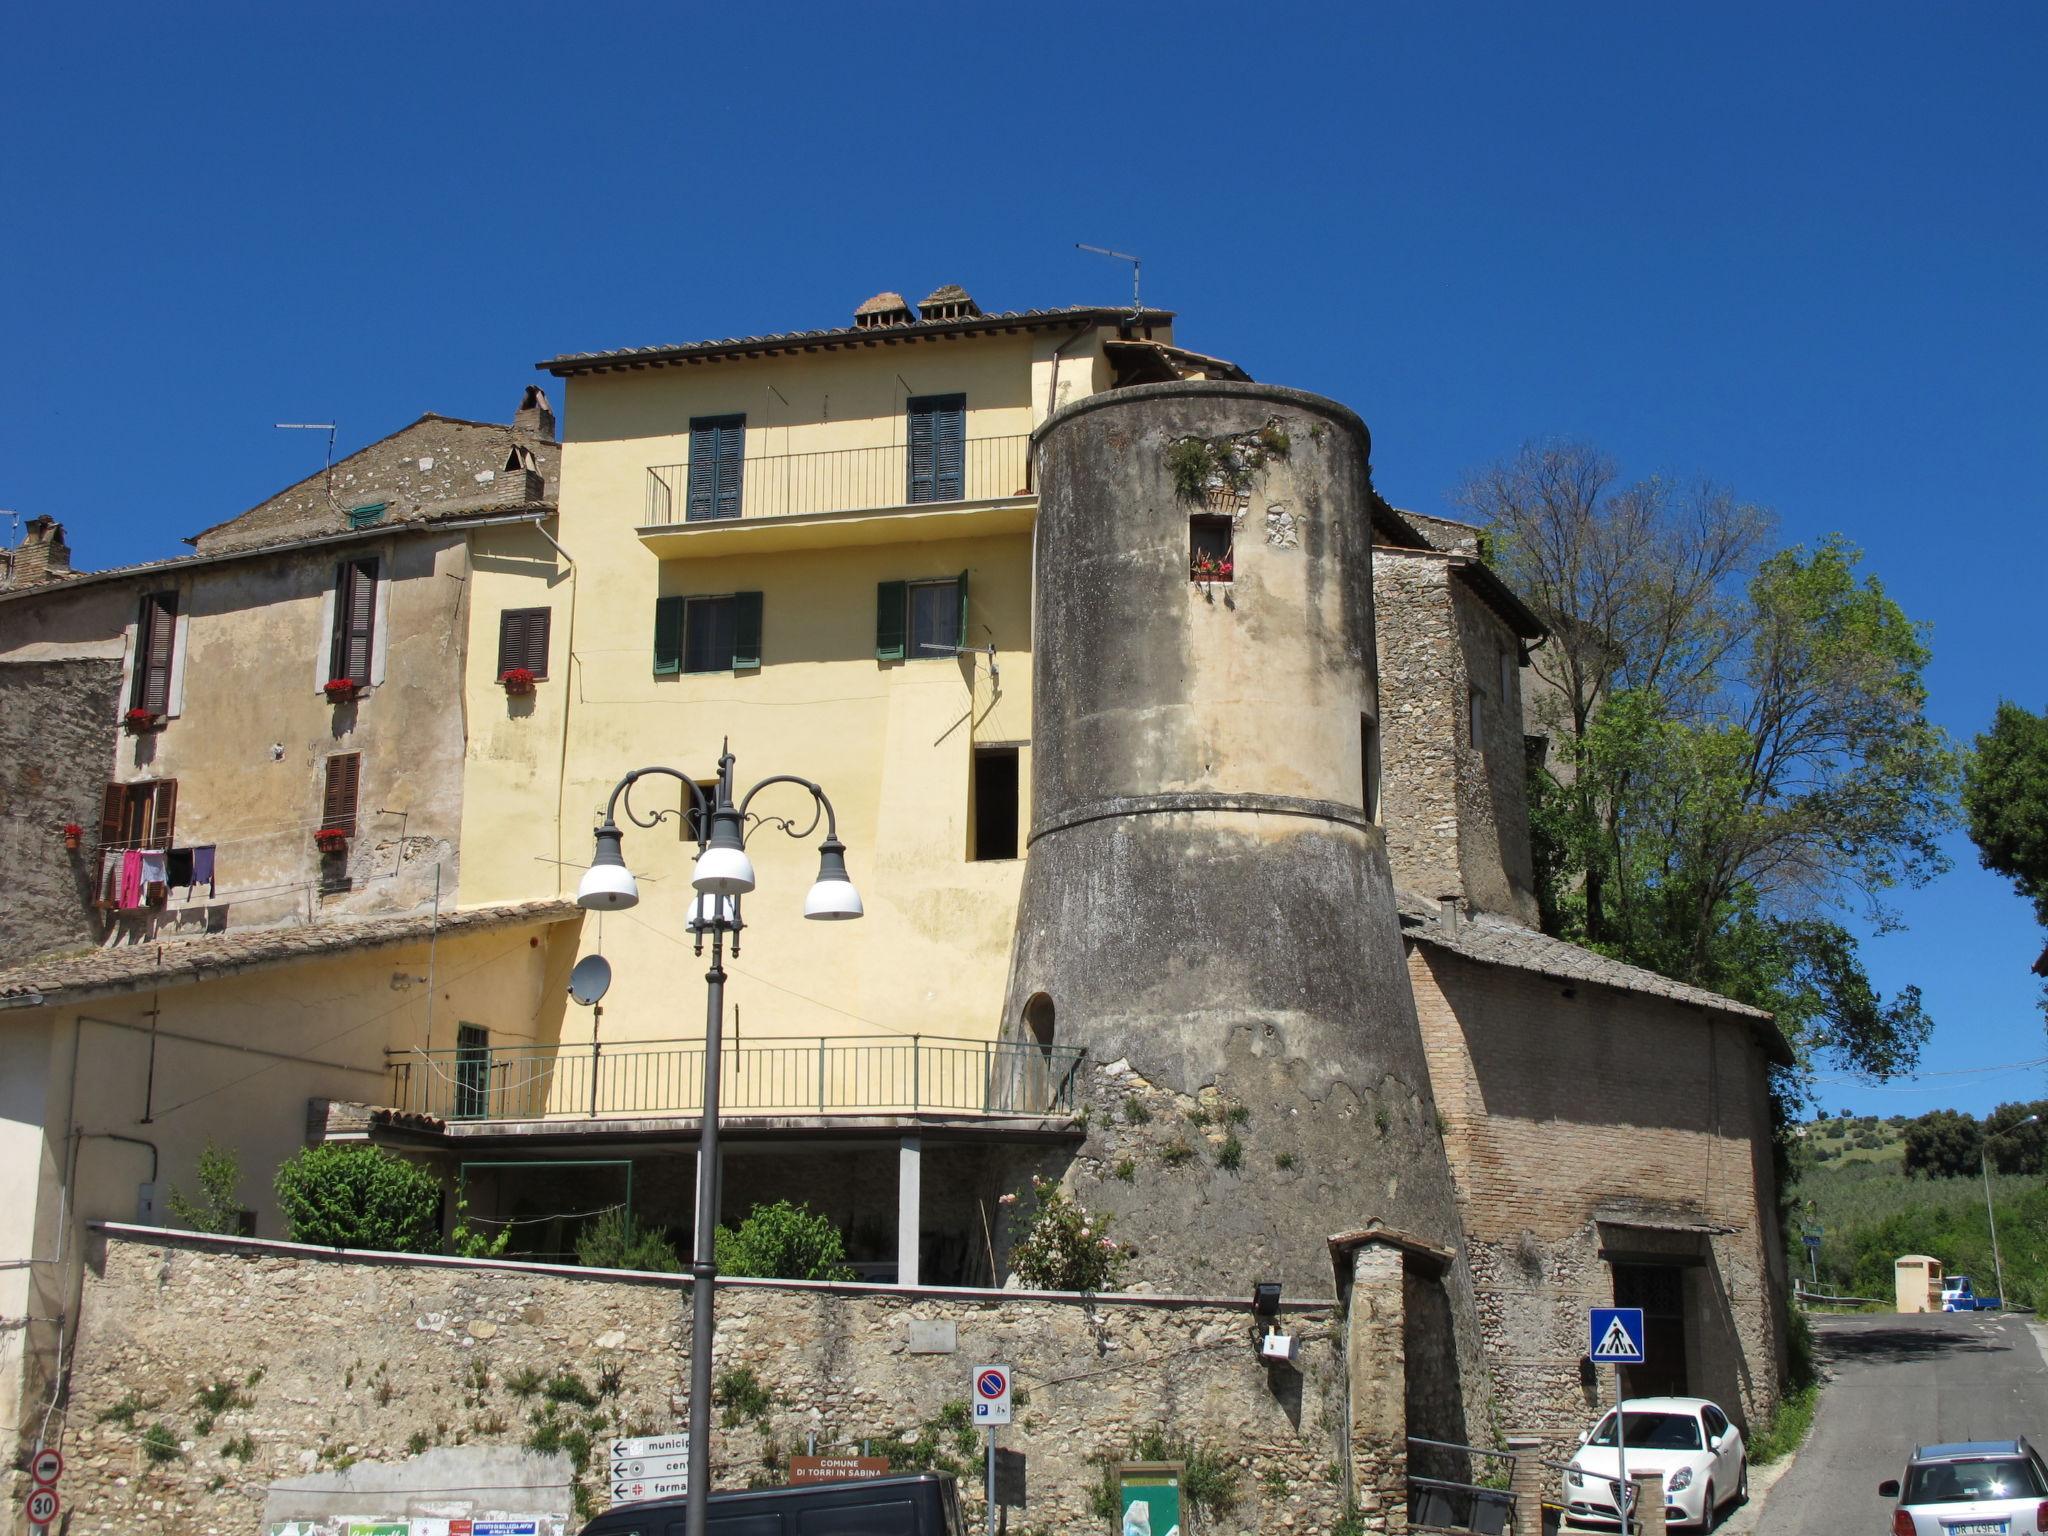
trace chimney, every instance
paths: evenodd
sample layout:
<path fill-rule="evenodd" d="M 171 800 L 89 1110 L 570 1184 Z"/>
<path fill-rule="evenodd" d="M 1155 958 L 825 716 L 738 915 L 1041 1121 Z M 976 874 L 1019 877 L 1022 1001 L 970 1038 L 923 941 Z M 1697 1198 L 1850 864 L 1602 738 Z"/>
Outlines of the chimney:
<path fill-rule="evenodd" d="M 926 322 L 967 319 L 980 316 L 982 312 L 964 288 L 956 284 L 946 284 L 937 289 L 922 301 L 919 307 L 920 319 Z"/>
<path fill-rule="evenodd" d="M 537 385 L 527 385 L 512 424 L 515 430 L 554 441 L 557 429 L 556 419 L 544 390 Z"/>
<path fill-rule="evenodd" d="M 856 329 L 873 329 L 913 323 L 916 318 L 900 293 L 884 290 L 864 302 L 855 310 L 854 325 Z"/>
<path fill-rule="evenodd" d="M 23 541 L 12 554 L 11 584 L 21 586 L 72 575 L 69 548 L 65 541 L 63 526 L 49 516 L 38 516 L 28 520 Z"/>

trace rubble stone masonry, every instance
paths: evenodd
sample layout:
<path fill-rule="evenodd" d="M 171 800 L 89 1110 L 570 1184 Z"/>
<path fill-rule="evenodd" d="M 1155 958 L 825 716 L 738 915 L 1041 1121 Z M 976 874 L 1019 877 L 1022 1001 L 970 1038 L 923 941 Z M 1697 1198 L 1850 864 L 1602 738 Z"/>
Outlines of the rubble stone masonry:
<path fill-rule="evenodd" d="M 530 1265 L 327 1254 L 291 1245 L 114 1227 L 93 1233 L 63 1445 L 70 1536 L 149 1530 L 174 1536 L 253 1531 L 269 1484 L 355 1461 L 393 1463 L 436 1444 L 526 1444 L 547 1424 L 592 1435 L 585 1508 L 606 1505 L 602 1440 L 614 1434 L 680 1432 L 687 1420 L 688 1283 L 680 1276 L 630 1277 Z M 1344 1511 L 1345 1397 L 1342 1326 L 1331 1303 L 1291 1304 L 1282 1317 L 1303 1344 L 1294 1367 L 1261 1364 L 1248 1305 L 1139 1298 L 982 1294 L 746 1281 L 720 1283 L 716 1374 L 748 1369 L 770 1398 L 757 1413 L 732 1392 L 712 1438 L 717 1486 L 772 1480 L 812 1433 L 833 1453 L 936 1426 L 938 1451 L 958 1465 L 972 1529 L 981 1523 L 981 1437 L 942 1418 L 967 1399 L 973 1366 L 1008 1362 L 1023 1393 L 1001 1445 L 1025 1455 L 1026 1504 L 1005 1512 L 1010 1532 L 1108 1529 L 1090 1510 L 1106 1461 L 1127 1460 L 1136 1436 L 1154 1427 L 1219 1455 L 1235 1482 L 1233 1507 L 1201 1522 L 1207 1532 L 1328 1532 Z M 200 1432 L 202 1387 L 233 1386 L 238 1399 Z M 913 1324 L 951 1324 L 954 1349 L 924 1354 Z M 573 1372 L 596 1406 L 584 1406 L 545 1384 Z M 175 1453 L 153 1463 L 143 1438 L 159 1423 Z"/>

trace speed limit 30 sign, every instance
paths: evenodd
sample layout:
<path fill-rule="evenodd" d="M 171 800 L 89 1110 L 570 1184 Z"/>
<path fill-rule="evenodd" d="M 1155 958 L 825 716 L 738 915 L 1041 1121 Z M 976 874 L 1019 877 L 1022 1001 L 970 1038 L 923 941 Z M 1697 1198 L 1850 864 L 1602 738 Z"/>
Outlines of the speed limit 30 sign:
<path fill-rule="evenodd" d="M 55 1489 L 43 1484 L 34 1488 L 29 1495 L 25 1507 L 26 1516 L 32 1526 L 46 1526 L 55 1521 L 61 1509 L 61 1501 Z"/>

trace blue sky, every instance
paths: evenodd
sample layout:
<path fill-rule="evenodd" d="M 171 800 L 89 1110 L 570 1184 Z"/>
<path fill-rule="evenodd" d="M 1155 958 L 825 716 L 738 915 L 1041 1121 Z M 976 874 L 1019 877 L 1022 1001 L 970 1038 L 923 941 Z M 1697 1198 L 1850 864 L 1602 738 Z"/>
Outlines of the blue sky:
<path fill-rule="evenodd" d="M 2048 705 L 2038 621 L 2048 457 L 2045 8 L 2035 5 L 1249 7 L 1194 4 L 1148 7 L 16 7 L 0 85 L 0 508 L 63 519 L 82 565 L 156 557 L 320 463 L 317 437 L 273 431 L 274 421 L 337 419 L 344 453 L 426 411 L 505 420 L 536 359 L 555 352 L 842 323 L 862 297 L 961 281 L 989 308 L 1124 300 L 1127 270 L 1072 249 L 1081 240 L 1142 254 L 1147 300 L 1180 311 L 1183 342 L 1355 405 L 1373 427 L 1379 484 L 1398 503 L 1438 512 L 1465 473 L 1533 436 L 1586 436 L 1638 473 L 1707 474 L 1776 509 L 1789 540 L 1846 532 L 1910 614 L 1933 624 L 1933 713 L 1961 735 L 1981 729 L 1999 696 Z M 1909 1113 L 2048 1093 L 2042 1070 L 1973 1071 L 2048 1055 L 2028 964 L 2042 942 L 2025 905 L 1957 840 L 1955 872 L 1901 902 L 1909 926 L 1867 946 L 1880 985 L 1921 984 L 1939 1029 L 1915 1084 L 1827 1086 L 1829 1107 Z"/>

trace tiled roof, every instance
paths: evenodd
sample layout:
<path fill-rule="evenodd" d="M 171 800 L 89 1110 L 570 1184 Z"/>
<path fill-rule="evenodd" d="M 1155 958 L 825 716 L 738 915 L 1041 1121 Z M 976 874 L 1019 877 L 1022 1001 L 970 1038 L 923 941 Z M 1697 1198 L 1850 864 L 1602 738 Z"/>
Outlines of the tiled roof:
<path fill-rule="evenodd" d="M 421 940 L 436 932 L 443 935 L 488 931 L 501 927 L 561 922 L 579 914 L 574 903 L 564 899 L 477 907 L 463 911 L 325 923 L 283 928 L 240 930 L 109 948 L 30 961 L 0 970 L 0 1008 L 66 1003 L 105 993 L 205 980 L 251 968 Z"/>
<path fill-rule="evenodd" d="M 1621 991 L 1656 996 L 1753 1021 L 1766 1031 L 1774 1059 L 1789 1065 L 1790 1053 L 1769 1012 L 1705 989 L 1677 981 L 1488 914 L 1462 915 L 1447 924 L 1437 904 L 1404 892 L 1397 899 L 1405 936 L 1483 963 L 1528 971 L 1562 980 L 1598 985 Z"/>
<path fill-rule="evenodd" d="M 1073 306 L 1058 308 L 1021 310 L 876 327 L 851 326 L 559 355 L 536 364 L 538 368 L 561 376 L 698 358 L 768 352 L 808 347 L 823 348 L 1021 328 L 1092 320 L 1105 325 L 1129 321 L 1144 325 L 1163 325 L 1172 322 L 1173 312 L 1147 309 L 1134 315 L 1131 310 L 1096 306 Z"/>

